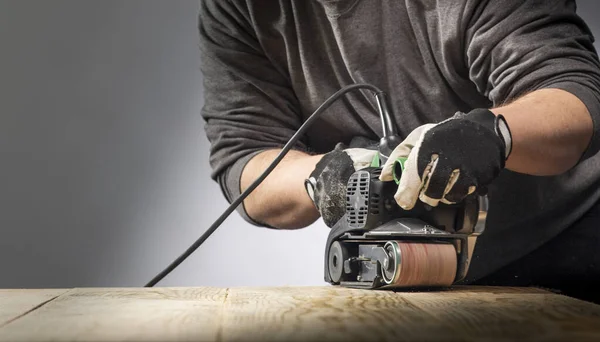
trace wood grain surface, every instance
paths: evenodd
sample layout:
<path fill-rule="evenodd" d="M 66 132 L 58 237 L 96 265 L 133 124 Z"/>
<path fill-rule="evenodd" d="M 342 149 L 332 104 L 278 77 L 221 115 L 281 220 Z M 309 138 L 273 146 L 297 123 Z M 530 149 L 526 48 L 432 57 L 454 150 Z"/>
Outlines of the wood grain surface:
<path fill-rule="evenodd" d="M 325 286 L 321 287 L 300 287 L 173 288 L 140 289 L 136 288 L 82 289 L 71 290 L 25 314 L 21 313 L 0 328 L 0 341 L 482 341 L 600 341 L 600 306 L 533 288 L 463 287 L 440 291 L 412 292 L 372 291 Z M 46 294 L 29 289 L 32 303 Z M 6 306 L 0 306 L 0 317 L 8 317 Z"/>
<path fill-rule="evenodd" d="M 0 327 L 5 325 L 41 305 L 53 299 L 66 292 L 66 289 L 0 289 Z"/>
<path fill-rule="evenodd" d="M 120 289 L 75 289 L 0 329 L 0 341 L 201 341 L 218 340 L 219 323 L 222 319 L 222 307 L 227 289 L 209 288 L 164 289 L 159 288 L 147 289 Z"/>

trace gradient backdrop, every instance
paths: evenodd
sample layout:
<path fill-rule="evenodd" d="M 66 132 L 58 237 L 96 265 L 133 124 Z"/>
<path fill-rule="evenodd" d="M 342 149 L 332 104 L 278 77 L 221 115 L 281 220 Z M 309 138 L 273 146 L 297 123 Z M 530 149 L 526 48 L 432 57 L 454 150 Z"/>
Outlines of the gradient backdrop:
<path fill-rule="evenodd" d="M 208 146 L 200 113 L 202 105 L 202 76 L 198 70 L 197 33 L 197 11 L 199 0 L 52 0 L 0 0 L 0 287 L 31 287 L 142 286 L 190 245 L 220 214 L 228 205 L 209 175 Z M 322 285 L 324 244 L 328 231 L 321 221 L 306 229 L 294 231 L 277 231 L 253 227 L 233 213 L 204 245 L 158 286 Z M 579 0 L 579 11 L 599 38 L 600 1 Z"/>

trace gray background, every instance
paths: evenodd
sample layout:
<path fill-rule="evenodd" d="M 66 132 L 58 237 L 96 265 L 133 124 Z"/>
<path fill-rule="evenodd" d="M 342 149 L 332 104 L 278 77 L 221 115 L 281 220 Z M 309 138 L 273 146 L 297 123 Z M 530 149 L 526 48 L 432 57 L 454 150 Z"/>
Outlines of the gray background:
<path fill-rule="evenodd" d="M 48 1 L 0 0 L 0 287 L 141 286 L 182 252 L 217 218 L 227 205 L 217 185 L 209 178 L 208 147 L 200 114 L 202 103 L 202 77 L 198 70 L 197 35 L 197 0 L 158 1 L 144 0 L 58 0 Z M 204 245 L 159 285 L 178 286 L 323 285 L 323 249 L 328 229 L 320 221 L 309 228 L 295 231 L 277 231 L 249 226 L 234 212 Z M 600 11 L 600 1 L 579 1 L 580 13 L 600 39 L 600 27 L 596 21 Z"/>

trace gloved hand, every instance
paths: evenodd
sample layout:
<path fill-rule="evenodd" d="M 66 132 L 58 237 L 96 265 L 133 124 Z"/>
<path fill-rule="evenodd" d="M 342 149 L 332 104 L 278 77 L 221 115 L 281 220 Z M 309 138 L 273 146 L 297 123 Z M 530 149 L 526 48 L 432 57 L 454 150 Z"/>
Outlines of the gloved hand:
<path fill-rule="evenodd" d="M 439 202 L 450 204 L 457 203 L 476 191 L 484 191 L 504 167 L 511 150 L 512 143 L 510 131 L 502 115 L 497 116 L 487 109 L 477 109 L 465 114 L 458 111 L 453 117 L 437 124 L 427 124 L 419 127 L 409 134 L 401 144 L 396 147 L 383 167 L 380 180 L 385 181 L 393 180 L 393 170 L 395 161 L 401 157 L 407 157 L 395 197 L 399 206 L 406 210 L 412 209 L 418 199 L 431 206 L 437 206 Z"/>
<path fill-rule="evenodd" d="M 334 150 L 324 155 L 305 182 L 307 192 L 318 210 L 323 220 L 328 227 L 332 227 L 345 214 L 346 200 L 346 191 L 347 183 L 351 175 L 357 170 L 370 166 L 373 159 L 377 154 L 377 149 L 361 148 L 348 148 L 345 144 L 338 143 Z"/>

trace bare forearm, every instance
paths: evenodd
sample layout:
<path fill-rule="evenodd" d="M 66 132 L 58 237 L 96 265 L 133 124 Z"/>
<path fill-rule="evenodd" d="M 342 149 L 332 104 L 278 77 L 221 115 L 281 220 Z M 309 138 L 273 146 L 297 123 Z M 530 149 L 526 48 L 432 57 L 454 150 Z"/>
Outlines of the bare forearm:
<path fill-rule="evenodd" d="M 322 156 L 313 156 L 291 149 L 271 173 L 246 199 L 244 203 L 247 214 L 256 221 L 276 228 L 287 229 L 294 229 L 306 227 L 318 219 L 319 214 L 305 191 L 304 182 Z M 245 190 L 252 184 L 277 156 L 280 150 L 270 150 L 261 153 L 252 158 L 244 168 L 241 178 L 241 191 Z"/>
<path fill-rule="evenodd" d="M 593 127 L 591 117 L 585 105 L 575 96 L 565 91 L 557 89 L 543 89 L 531 93 L 512 103 L 492 110 L 496 114 L 502 114 L 506 119 L 512 133 L 512 152 L 506 164 L 507 169 L 521 173 L 544 176 L 549 175 L 557 175 L 567 171 L 577 163 L 588 145 L 592 135 Z"/>

